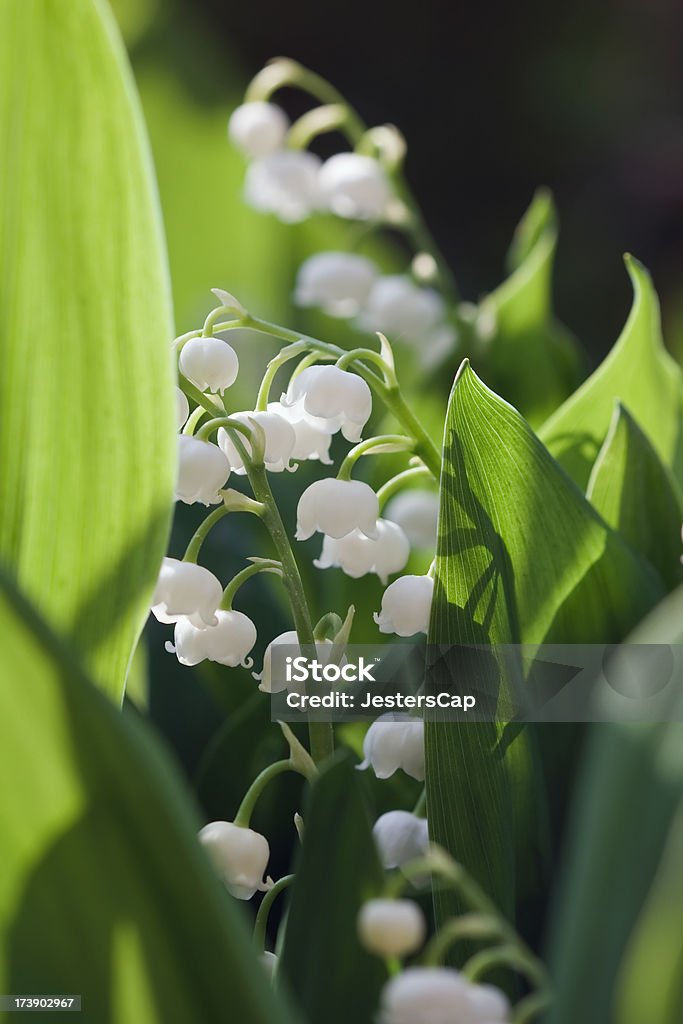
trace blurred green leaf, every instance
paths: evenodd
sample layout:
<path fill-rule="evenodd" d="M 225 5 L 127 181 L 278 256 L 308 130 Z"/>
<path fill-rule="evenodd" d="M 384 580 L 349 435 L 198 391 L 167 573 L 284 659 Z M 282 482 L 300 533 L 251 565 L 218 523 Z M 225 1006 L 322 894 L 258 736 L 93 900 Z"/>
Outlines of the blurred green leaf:
<path fill-rule="evenodd" d="M 297 864 L 280 965 L 281 972 L 296 996 L 308 1020 L 328 1024 L 346 1024 L 350 1021 L 371 1021 L 378 1003 L 379 991 L 386 975 L 383 963 L 362 949 L 357 938 L 356 919 L 361 903 L 379 893 L 383 878 L 370 828 L 367 812 L 361 798 L 358 779 L 348 756 L 327 764 L 314 784 L 304 817 L 305 839 Z"/>
<path fill-rule="evenodd" d="M 184 1024 L 225 1019 L 260 1024 L 284 1024 L 293 1020 L 284 1006 L 275 1003 L 236 906 L 212 872 L 195 838 L 199 823 L 177 771 L 135 715 L 121 715 L 86 679 L 76 662 L 2 573 L 0 577 L 0 632 L 4 638 L 0 675 L 0 768 L 12 784 L 4 786 L 0 800 L 0 832 L 3 837 L 3 869 L 0 875 L 0 986 L 4 992 L 77 992 L 83 995 L 83 1020 L 95 1024 L 155 1024 L 168 1021 Z"/>
<path fill-rule="evenodd" d="M 624 259 L 634 288 L 634 299 L 631 312 L 618 341 L 601 365 L 542 427 L 539 435 L 556 459 L 582 489 L 586 487 L 592 466 L 609 428 L 615 399 L 621 400 L 647 436 L 663 461 L 673 472 L 679 483 L 683 480 L 683 377 L 679 367 L 665 349 L 662 338 L 659 303 L 647 270 L 630 255 Z"/>
<path fill-rule="evenodd" d="M 675 483 L 646 436 L 623 405 L 617 402 L 607 436 L 596 461 L 588 484 L 587 497 L 609 525 L 617 529 L 632 547 L 647 557 L 671 589 L 681 582 L 682 568 L 680 560 L 683 511 Z"/>
<path fill-rule="evenodd" d="M 533 425 L 541 423 L 560 405 L 580 381 L 582 359 L 575 337 L 552 315 L 552 276 L 557 237 L 556 213 L 552 197 L 547 190 L 539 190 L 517 229 L 508 258 L 510 276 L 481 302 L 479 311 L 495 325 L 493 336 L 486 342 L 482 363 L 484 374 L 504 397 L 515 405 Z"/>
<path fill-rule="evenodd" d="M 570 840 L 551 926 L 551 948 L 557 996 L 550 1024 L 600 1024 L 613 1019 L 615 987 L 625 950 L 648 895 L 676 812 L 683 797 L 683 732 L 680 697 L 683 675 L 680 648 L 674 648 L 674 671 L 668 689 L 672 699 L 671 721 L 625 723 L 594 726 L 568 828 Z M 628 642 L 646 645 L 680 645 L 683 640 L 683 589 L 678 589 L 645 620 Z M 640 975 L 644 995 L 656 979 Z M 664 1018 L 668 1024 L 680 1021 L 680 1003 L 673 1018 Z M 680 904 L 677 915 L 677 928 L 680 936 Z"/>
<path fill-rule="evenodd" d="M 455 380 L 446 421 L 435 591 L 428 643 L 439 645 L 484 645 L 527 643 L 602 643 L 623 638 L 664 593 L 663 585 L 653 568 L 606 525 L 568 477 L 563 473 L 521 416 L 486 387 L 465 362 Z M 533 862 L 543 841 L 543 808 L 538 777 L 534 777 L 532 735 L 527 728 L 516 732 L 511 724 L 501 732 L 493 723 L 426 723 L 428 813 L 432 837 L 464 863 L 502 908 L 511 912 L 515 879 L 512 852 L 517 837 L 526 849 L 521 864 Z M 462 663 L 460 674 L 476 692 L 477 682 L 499 685 L 503 700 L 509 663 L 499 665 L 495 647 L 489 654 Z M 436 907 L 443 916 L 453 908 L 452 900 L 439 893 Z M 438 686 L 438 661 L 434 682 Z"/>
<path fill-rule="evenodd" d="M 21 585 L 60 632 L 70 634 L 96 681 L 114 698 L 121 698 L 128 663 L 144 620 L 167 537 L 174 478 L 174 418 L 173 373 L 169 350 L 172 326 L 164 248 L 149 156 L 133 84 L 111 17 L 99 1 L 0 0 L 0 124 L 5 147 L 0 176 L 0 248 L 5 256 L 0 283 L 0 346 L 3 368 L 0 389 L 0 557 L 14 568 Z"/>

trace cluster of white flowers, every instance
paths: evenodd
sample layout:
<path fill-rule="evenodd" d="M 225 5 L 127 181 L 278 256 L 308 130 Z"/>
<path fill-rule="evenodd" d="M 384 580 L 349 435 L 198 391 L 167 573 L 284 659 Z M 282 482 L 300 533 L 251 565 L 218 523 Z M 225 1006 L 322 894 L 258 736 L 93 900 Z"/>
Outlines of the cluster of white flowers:
<path fill-rule="evenodd" d="M 453 968 L 441 967 L 410 967 L 388 981 L 382 992 L 378 1024 L 507 1024 L 510 1020 L 510 1004 L 504 993 L 495 986 L 484 984 L 474 984 Z"/>

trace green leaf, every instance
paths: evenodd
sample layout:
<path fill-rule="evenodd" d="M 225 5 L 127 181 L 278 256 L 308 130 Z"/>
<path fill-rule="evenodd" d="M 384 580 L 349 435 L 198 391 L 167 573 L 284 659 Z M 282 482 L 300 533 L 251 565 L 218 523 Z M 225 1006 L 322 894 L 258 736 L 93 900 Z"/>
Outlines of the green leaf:
<path fill-rule="evenodd" d="M 607 436 L 593 468 L 588 486 L 587 497 L 609 525 L 617 529 L 632 547 L 646 556 L 659 572 L 663 580 L 672 588 L 680 583 L 683 575 L 680 559 L 683 510 L 675 482 L 647 438 L 633 418 L 621 403 L 617 402 Z"/>
<path fill-rule="evenodd" d="M 380 986 L 387 977 L 383 964 L 360 947 L 356 930 L 356 919 L 361 903 L 379 893 L 383 878 L 357 778 L 349 757 L 328 764 L 312 787 L 310 800 L 304 815 L 305 843 L 300 852 L 288 915 L 280 968 L 308 1020 L 336 1024 L 348 1024 L 350 1020 L 370 1021 L 378 1004 Z"/>
<path fill-rule="evenodd" d="M 550 1024 L 601 1024 L 613 1018 L 616 982 L 623 965 L 623 955 L 649 893 L 675 815 L 680 811 L 683 794 L 683 727 L 681 723 L 683 674 L 679 647 L 674 647 L 674 672 L 667 689 L 677 705 L 671 707 L 670 720 L 594 725 L 569 827 L 569 845 L 558 900 L 551 926 L 551 949 L 557 993 Z M 683 640 L 683 589 L 678 589 L 649 616 L 628 641 L 645 645 L 680 645 Z M 680 1006 L 671 1023 L 680 1019 Z M 646 986 L 654 983 L 654 979 L 643 979 Z"/>
<path fill-rule="evenodd" d="M 0 672 L 0 771 L 13 784 L 4 786 L 0 798 L 0 831 L 3 837 L 3 869 L 0 875 L 0 988 L 5 992 L 63 992 L 83 994 L 84 1019 L 115 1024 L 233 1020 L 259 1024 L 289 1024 L 293 1020 L 284 1005 L 277 1005 L 265 981 L 238 909 L 214 875 L 196 840 L 198 821 L 180 777 L 147 728 L 132 714 L 121 714 L 88 682 L 75 660 L 6 578 L 0 573 L 0 633 L 4 639 Z"/>
<path fill-rule="evenodd" d="M 683 382 L 681 370 L 664 348 L 661 332 L 659 303 L 647 270 L 630 255 L 624 259 L 634 288 L 634 298 L 631 312 L 617 343 L 601 365 L 542 427 L 540 436 L 554 456 L 582 489 L 586 487 L 592 466 L 609 428 L 615 399 L 621 400 L 647 436 L 662 460 L 673 472 L 679 482 L 683 479 Z"/>
<path fill-rule="evenodd" d="M 455 380 L 446 420 L 435 590 L 428 643 L 438 645 L 475 645 L 606 642 L 620 640 L 663 594 L 663 584 L 651 566 L 606 525 L 574 484 L 558 466 L 518 412 L 484 386 L 465 361 Z M 464 863 L 501 907 L 510 913 L 513 896 L 514 864 L 510 852 L 518 835 L 527 848 L 523 863 L 531 863 L 543 841 L 542 822 L 528 820 L 541 798 L 532 782 L 535 753 L 529 729 L 500 731 L 491 723 L 426 723 L 428 817 L 433 838 Z M 476 689 L 478 673 L 505 673 L 493 650 L 491 659 L 466 666 L 469 684 Z M 440 894 L 437 907 L 441 916 L 452 910 L 453 903 Z"/>
<path fill-rule="evenodd" d="M 492 318 L 496 328 L 483 355 L 483 371 L 504 397 L 515 404 L 534 425 L 542 423 L 576 387 L 580 379 L 582 361 L 575 337 L 553 316 L 551 295 L 553 266 L 557 239 L 556 215 L 552 197 L 548 191 L 539 189 L 517 230 L 508 258 L 511 276 L 481 302 L 481 313 Z"/>
<path fill-rule="evenodd" d="M 0 558 L 14 569 L 21 585 L 56 629 L 71 637 L 96 681 L 115 699 L 121 698 L 128 663 L 140 632 L 167 537 L 174 478 L 174 417 L 173 372 L 169 350 L 172 328 L 165 256 L 150 161 L 134 89 L 120 41 L 103 4 L 89 0 L 0 0 L 0 126 L 4 153 L 0 175 L 0 249 L 4 257 L 0 286 L 0 464 Z"/>

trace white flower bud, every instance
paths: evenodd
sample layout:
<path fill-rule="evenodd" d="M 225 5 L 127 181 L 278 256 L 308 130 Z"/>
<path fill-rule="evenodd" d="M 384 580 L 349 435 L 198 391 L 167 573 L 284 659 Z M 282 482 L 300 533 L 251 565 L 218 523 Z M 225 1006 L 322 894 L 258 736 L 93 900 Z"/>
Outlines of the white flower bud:
<path fill-rule="evenodd" d="M 390 979 L 383 987 L 380 1004 L 381 1012 L 379 1018 L 382 1024 L 477 1024 L 481 1018 L 473 1016 L 468 999 L 470 984 L 457 970 L 446 967 L 411 967 Z"/>
<path fill-rule="evenodd" d="M 293 690 L 297 689 L 297 683 L 288 684 L 284 678 L 273 681 L 272 674 L 272 660 L 274 647 L 284 647 L 293 658 L 301 654 L 297 631 L 291 630 L 283 633 L 274 638 L 268 645 L 264 653 L 263 665 L 261 673 L 253 673 L 254 678 L 260 680 L 259 690 L 268 693 L 277 693 L 286 689 Z M 328 664 L 332 651 L 333 644 L 331 640 L 317 640 L 316 645 L 316 658 L 323 665 Z"/>
<path fill-rule="evenodd" d="M 365 949 L 376 955 L 389 958 L 406 956 L 416 951 L 423 943 L 426 932 L 426 924 L 424 915 L 419 906 L 412 901 L 404 899 L 374 899 L 367 902 L 362 906 L 358 916 L 357 927 L 359 938 Z"/>
<path fill-rule="evenodd" d="M 324 200 L 334 214 L 346 218 L 375 220 L 381 218 L 391 196 L 391 187 L 384 170 L 379 162 L 371 157 L 355 153 L 346 152 L 336 154 L 328 159 L 321 168 L 319 178 L 319 185 Z"/>
<path fill-rule="evenodd" d="M 331 365 L 315 365 L 305 369 L 291 381 L 286 394 L 281 397 L 282 404 L 298 410 L 300 415 L 304 415 L 319 429 L 326 429 L 331 435 L 341 429 L 343 435 L 349 442 L 358 442 L 362 431 L 372 411 L 372 394 L 366 381 L 358 375 Z"/>
<path fill-rule="evenodd" d="M 178 469 L 175 495 L 176 499 L 188 504 L 199 502 L 205 505 L 218 504 L 221 500 L 219 491 L 225 484 L 230 474 L 230 466 L 226 457 L 215 444 L 186 435 L 180 435 L 178 439 Z"/>
<path fill-rule="evenodd" d="M 375 491 L 362 481 L 329 479 L 315 481 L 301 495 L 297 509 L 297 523 L 296 540 L 305 540 L 318 531 L 336 539 L 346 536 L 355 529 L 369 537 L 377 537 L 378 500 Z"/>
<path fill-rule="evenodd" d="M 298 305 L 306 307 L 313 306 L 320 307 L 332 317 L 350 317 L 356 315 L 365 302 L 378 275 L 378 269 L 372 260 L 357 254 L 342 252 L 322 252 L 307 259 L 300 267 L 296 281 L 295 300 Z"/>
<path fill-rule="evenodd" d="M 371 724 L 365 736 L 363 745 L 364 761 L 356 767 L 361 771 L 371 766 L 377 778 L 386 779 L 393 775 L 399 768 L 418 781 L 423 781 L 425 777 L 425 761 L 424 728 L 423 722 L 419 719 L 406 715 L 388 713 L 381 716 Z"/>
<path fill-rule="evenodd" d="M 387 587 L 382 598 L 381 611 L 373 616 L 381 633 L 392 633 L 404 637 L 411 636 L 419 632 L 427 633 L 433 596 L 434 580 L 428 576 L 410 574 L 397 579 Z"/>
<path fill-rule="evenodd" d="M 383 866 L 387 869 L 399 867 L 408 862 L 425 855 L 429 846 L 428 825 L 427 820 L 406 811 L 396 810 L 384 813 L 377 820 L 373 828 L 373 835 Z"/>
<path fill-rule="evenodd" d="M 179 361 L 179 368 L 182 374 L 203 392 L 208 391 L 223 394 L 236 380 L 239 369 L 239 362 L 235 350 L 225 341 L 216 337 L 196 337 L 186 342 L 180 352 Z"/>
<path fill-rule="evenodd" d="M 313 417 L 308 417 L 300 406 L 292 407 L 284 405 L 280 402 L 273 402 L 268 404 L 268 411 L 278 415 L 285 419 L 293 428 L 295 435 L 295 440 L 291 455 L 292 461 L 317 460 L 327 465 L 333 464 L 329 452 L 332 436 L 327 430 L 319 427 Z"/>
<path fill-rule="evenodd" d="M 321 557 L 313 562 L 316 567 L 322 569 L 339 566 L 350 578 L 358 578 L 372 572 L 377 574 L 382 582 L 386 583 L 388 576 L 401 571 L 405 566 L 409 558 L 410 548 L 408 541 L 400 527 L 393 523 L 380 519 L 376 523 L 376 538 L 370 538 L 357 529 L 339 539 L 328 536 L 324 536 Z"/>
<path fill-rule="evenodd" d="M 321 162 L 314 154 L 306 151 L 282 150 L 257 160 L 248 167 L 245 184 L 245 197 L 247 202 L 258 210 L 275 214 L 279 219 L 287 223 L 294 223 L 304 220 L 318 207 L 320 199 L 318 179 Z"/>
<path fill-rule="evenodd" d="M 245 411 L 230 414 L 230 418 L 242 422 L 249 430 L 254 430 L 254 421 L 265 433 L 265 450 L 264 459 L 266 469 L 272 472 L 280 472 L 289 467 L 296 439 L 294 428 L 283 417 L 272 411 Z M 220 427 L 217 438 L 218 443 L 235 473 L 239 475 L 246 475 L 246 469 L 239 453 L 227 431 Z M 240 437 L 249 455 L 252 450 L 250 440 L 240 432 Z"/>
<path fill-rule="evenodd" d="M 283 143 L 289 127 L 289 120 L 283 109 L 273 103 L 262 101 L 252 101 L 237 107 L 231 115 L 228 126 L 230 140 L 250 158 L 256 158 L 265 156 L 280 148 Z"/>
<path fill-rule="evenodd" d="M 439 497 L 437 493 L 425 490 L 407 490 L 398 494 L 389 501 L 384 512 L 384 517 L 398 524 L 403 529 L 412 547 L 420 549 L 433 549 L 436 543 L 439 508 Z"/>
<path fill-rule="evenodd" d="M 509 1020 L 511 1007 L 507 996 L 498 988 L 489 984 L 471 984 L 468 990 L 470 1004 L 475 1015 L 472 1019 L 479 1024 L 504 1024 Z"/>
<path fill-rule="evenodd" d="M 269 845 L 265 837 L 249 828 L 245 828 L 227 821 L 215 821 L 204 826 L 199 833 L 199 838 L 216 870 L 233 896 L 239 899 L 248 900 L 258 891 L 266 891 L 270 886 L 262 881 L 269 859 Z"/>
<path fill-rule="evenodd" d="M 167 651 L 176 654 L 179 662 L 184 665 L 193 666 L 205 660 L 216 662 L 231 667 L 242 665 L 247 668 L 251 668 L 253 662 L 248 656 L 257 639 L 256 627 L 249 617 L 235 610 L 218 609 L 216 612 L 217 624 L 206 628 L 196 628 L 189 619 L 182 618 L 177 621 L 174 632 L 174 646 L 167 643 Z"/>
<path fill-rule="evenodd" d="M 167 556 L 163 561 L 153 598 L 151 611 L 161 623 L 174 623 L 186 616 L 198 628 L 216 625 L 218 620 L 216 612 L 223 596 L 223 589 L 219 580 L 208 569 L 190 562 L 184 562 Z"/>
<path fill-rule="evenodd" d="M 188 419 L 189 413 L 189 405 L 187 397 L 179 387 L 176 387 L 176 401 L 177 427 L 180 431 Z"/>
<path fill-rule="evenodd" d="M 415 285 L 409 277 L 402 275 L 388 275 L 378 279 L 371 291 L 358 323 L 368 332 L 380 331 L 392 339 L 401 339 L 408 342 L 426 342 L 427 338 L 443 318 L 445 310 L 443 299 L 435 290 Z"/>

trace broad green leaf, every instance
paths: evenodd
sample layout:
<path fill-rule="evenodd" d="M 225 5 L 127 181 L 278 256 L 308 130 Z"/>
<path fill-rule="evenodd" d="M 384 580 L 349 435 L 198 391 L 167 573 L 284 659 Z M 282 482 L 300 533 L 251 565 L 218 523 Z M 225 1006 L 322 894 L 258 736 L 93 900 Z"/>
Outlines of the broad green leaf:
<path fill-rule="evenodd" d="M 194 1024 L 198 1021 L 234 1020 L 258 1024 L 291 1024 L 292 1016 L 271 995 L 237 907 L 213 873 L 195 838 L 199 823 L 182 780 L 147 728 L 133 715 L 119 713 L 85 677 L 75 660 L 4 576 L 0 574 L 0 633 L 4 639 L 0 672 L 0 770 L 10 784 L 3 786 L 0 804 L 3 870 L 0 874 L 0 988 L 3 992 L 82 993 L 83 1020 L 95 1024 Z"/>
<path fill-rule="evenodd" d="M 455 380 L 446 419 L 435 591 L 429 635 L 429 644 L 603 643 L 621 639 L 657 601 L 665 588 L 653 568 L 606 525 L 574 484 L 558 466 L 518 412 L 487 389 L 465 362 Z M 510 911 L 514 887 L 513 838 L 520 835 L 528 846 L 525 862 L 536 856 L 539 825 L 525 820 L 524 808 L 532 812 L 536 793 L 530 793 L 534 752 L 528 730 L 522 729 L 512 743 L 510 727 L 501 734 L 492 723 L 427 723 L 428 809 L 432 836 L 473 872 L 502 908 Z M 439 912 L 444 915 L 451 905 L 447 898 L 439 895 Z M 493 658 L 488 669 L 497 674 L 505 671 Z M 479 660 L 473 672 L 487 670 Z"/>
<path fill-rule="evenodd" d="M 116 31 L 102 3 L 91 0 L 0 0 L 0 130 L 4 142 L 0 177 L 0 360 L 0 555 L 50 622 L 73 640 L 96 681 L 115 699 L 120 699 L 129 660 L 141 628 L 166 541 L 173 490 L 174 450 L 173 374 L 169 349 L 172 327 L 165 256 L 150 161 L 133 85 Z"/>
<path fill-rule="evenodd" d="M 553 315 L 551 294 L 553 265 L 557 239 L 556 214 L 551 194 L 539 189 L 517 230 L 509 256 L 510 276 L 480 303 L 481 313 L 490 318 L 495 327 L 493 335 L 487 343 L 482 363 L 486 375 L 505 398 L 514 403 L 533 425 L 541 423 L 555 410 L 579 383 L 582 362 L 576 340 Z"/>
<path fill-rule="evenodd" d="M 304 817 L 305 841 L 298 858 L 280 965 L 280 969 L 308 1020 L 328 1024 L 346 1024 L 350 1021 L 371 1021 L 377 1006 L 380 988 L 386 976 L 382 963 L 362 949 L 357 939 L 356 922 L 358 910 L 366 899 L 379 894 L 383 876 L 372 837 L 367 813 L 361 798 L 358 780 L 349 757 L 328 764 L 314 784 Z"/>
<path fill-rule="evenodd" d="M 672 588 L 682 581 L 682 569 L 680 559 L 683 510 L 675 482 L 645 435 L 624 406 L 617 402 L 607 436 L 593 468 L 588 486 L 587 497 L 609 525 L 617 529 L 632 547 L 646 556 L 657 569 L 665 582 Z"/>
<path fill-rule="evenodd" d="M 609 428 L 615 399 L 621 400 L 649 439 L 665 465 L 672 469 L 679 483 L 683 478 L 683 378 L 680 369 L 665 349 L 662 338 L 659 303 L 647 270 L 630 255 L 624 260 L 634 288 L 634 300 L 630 315 L 615 346 L 600 366 L 547 422 L 540 431 L 541 438 L 554 456 L 582 489 L 586 487 L 592 466 Z"/>
<path fill-rule="evenodd" d="M 674 648 L 673 675 L 668 688 L 672 701 L 671 721 L 619 723 L 594 726 L 568 830 L 569 844 L 551 928 L 551 951 L 557 994 L 555 1009 L 550 1018 L 551 1024 L 601 1024 L 613 1018 L 617 979 L 623 967 L 623 956 L 650 891 L 674 819 L 683 798 L 683 731 L 680 698 L 683 681 L 683 664 L 679 648 Z M 662 603 L 633 634 L 629 642 L 651 645 L 680 645 L 683 641 L 683 591 L 681 587 Z M 643 985 L 654 984 L 656 979 L 644 978 Z M 671 1023 L 680 1019 L 680 1006 Z M 680 933 L 680 911 L 676 922 Z"/>

